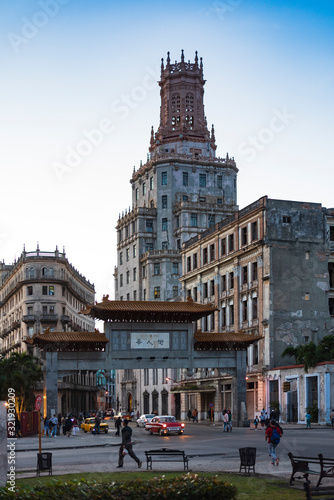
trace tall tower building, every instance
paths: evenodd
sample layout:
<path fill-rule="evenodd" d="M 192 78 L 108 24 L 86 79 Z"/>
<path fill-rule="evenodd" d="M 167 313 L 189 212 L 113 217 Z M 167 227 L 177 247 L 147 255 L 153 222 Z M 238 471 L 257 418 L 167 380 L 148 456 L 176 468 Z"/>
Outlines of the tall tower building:
<path fill-rule="evenodd" d="M 159 85 L 161 98 L 160 121 L 157 131 L 152 127 L 147 162 L 134 170 L 130 181 L 132 189 L 132 208 L 122 213 L 117 222 L 117 266 L 115 270 L 115 300 L 177 300 L 181 295 L 181 286 L 179 280 L 182 271 L 180 250 L 186 241 L 219 222 L 237 212 L 237 167 L 233 158 L 220 158 L 216 156 L 216 145 L 214 127 L 209 131 L 204 109 L 204 88 L 203 63 L 196 51 L 194 62 L 186 62 L 182 50 L 180 62 L 172 63 L 168 52 L 166 63 L 162 59 Z M 178 378 L 179 374 L 170 373 L 167 369 L 141 370 L 119 370 L 116 375 L 116 409 L 164 413 L 170 412 L 180 417 L 180 410 L 170 396 L 170 382 L 166 382 L 166 377 Z M 212 256 L 207 255 L 208 262 Z"/>
<path fill-rule="evenodd" d="M 184 242 L 231 215 L 237 210 L 237 169 L 234 159 L 216 157 L 216 145 L 214 127 L 208 130 L 203 101 L 205 84 L 202 57 L 199 61 L 196 51 L 194 62 L 185 62 L 183 50 L 180 62 L 171 63 L 169 52 L 165 64 L 163 58 L 161 65 L 161 77 L 159 82 L 161 99 L 160 114 L 160 123 L 156 133 L 152 127 L 147 162 L 134 170 L 130 181 L 132 188 L 132 209 L 124 212 L 119 218 L 116 226 L 118 237 L 117 248 L 118 252 L 118 264 L 115 270 L 115 299 L 120 300 L 170 300 L 180 296 L 180 284 L 178 279 L 181 272 L 180 250 Z"/>

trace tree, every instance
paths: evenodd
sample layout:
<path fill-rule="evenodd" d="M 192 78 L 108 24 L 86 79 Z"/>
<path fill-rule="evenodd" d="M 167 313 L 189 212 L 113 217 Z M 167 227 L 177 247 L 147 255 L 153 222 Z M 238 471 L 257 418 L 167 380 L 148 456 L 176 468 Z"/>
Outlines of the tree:
<path fill-rule="evenodd" d="M 283 351 L 282 356 L 283 357 L 289 356 L 290 357 L 294 356 L 297 364 L 303 364 L 306 373 L 310 369 L 308 368 L 315 367 L 317 363 L 322 362 L 330 361 L 334 360 L 334 335 L 325 336 L 318 344 L 311 342 L 307 344 L 294 347 L 289 346 Z"/>
<path fill-rule="evenodd" d="M 16 406 L 16 410 L 19 414 L 23 411 L 28 411 L 33 409 L 34 400 L 35 398 L 33 392 L 36 383 L 43 379 L 43 373 L 38 359 L 30 354 L 26 353 L 13 353 L 11 356 L 0 361 L 0 399 L 6 401 L 8 397 L 8 389 L 11 388 L 15 390 Z"/>

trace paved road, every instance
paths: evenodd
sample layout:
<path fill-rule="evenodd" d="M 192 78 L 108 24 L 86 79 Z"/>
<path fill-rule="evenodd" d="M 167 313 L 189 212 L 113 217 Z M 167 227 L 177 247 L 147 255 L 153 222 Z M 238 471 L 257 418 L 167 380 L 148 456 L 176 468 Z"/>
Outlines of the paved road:
<path fill-rule="evenodd" d="M 280 467 L 271 467 L 266 441 L 264 439 L 264 431 L 244 428 L 234 428 L 232 433 L 224 433 L 221 425 L 205 425 L 188 423 L 184 436 L 166 436 L 150 435 L 143 429 L 131 424 L 133 431 L 133 437 L 136 443 L 134 447 L 135 453 L 144 461 L 144 450 L 166 447 L 185 450 L 190 459 L 190 469 L 194 471 L 223 471 L 234 472 L 239 470 L 239 447 L 257 447 L 257 457 L 256 472 L 271 474 L 288 477 L 291 472 L 291 468 L 287 453 L 291 450 L 294 454 L 307 455 L 315 455 L 321 452 L 326 456 L 334 458 L 334 432 L 328 428 L 320 428 L 307 431 L 302 427 L 284 427 L 284 434 L 278 449 L 280 457 Z M 94 436 L 82 433 L 75 437 L 42 438 L 42 451 L 51 451 L 54 473 L 97 471 L 113 471 L 117 465 L 119 438 L 115 437 L 113 429 L 106 435 Z M 38 437 L 20 439 L 16 441 L 16 471 L 26 471 L 26 475 L 34 475 L 30 471 L 35 470 L 36 464 L 36 454 L 38 450 Z M 182 464 L 171 463 L 167 465 L 156 463 L 153 470 L 182 470 Z M 130 457 L 126 457 L 124 470 L 135 470 L 138 466 Z"/>

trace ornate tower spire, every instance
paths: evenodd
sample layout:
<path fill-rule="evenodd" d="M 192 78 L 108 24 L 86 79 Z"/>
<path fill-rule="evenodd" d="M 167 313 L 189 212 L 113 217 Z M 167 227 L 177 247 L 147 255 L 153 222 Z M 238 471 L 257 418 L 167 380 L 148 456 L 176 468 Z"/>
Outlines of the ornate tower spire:
<path fill-rule="evenodd" d="M 185 61 L 184 51 L 182 48 L 181 53 L 181 61 L 174 64 L 170 64 L 170 53 L 167 52 L 166 66 L 161 65 L 161 78 L 159 83 L 161 100 L 160 115 L 160 125 L 155 135 L 151 132 L 150 148 L 149 149 L 151 153 L 161 148 L 162 145 L 171 144 L 171 149 L 174 142 L 174 148 L 178 149 L 178 144 L 187 142 L 192 150 L 200 148 L 203 153 L 211 146 L 211 150 L 215 151 L 215 140 L 211 140 L 205 117 L 203 99 L 205 81 L 203 75 L 203 65 L 202 58 L 200 58 L 200 66 L 198 66 L 198 54 L 196 50 L 194 62 Z M 197 147 L 195 144 L 191 146 L 190 143 L 203 143 Z M 185 152 L 184 148 L 180 149 Z"/>

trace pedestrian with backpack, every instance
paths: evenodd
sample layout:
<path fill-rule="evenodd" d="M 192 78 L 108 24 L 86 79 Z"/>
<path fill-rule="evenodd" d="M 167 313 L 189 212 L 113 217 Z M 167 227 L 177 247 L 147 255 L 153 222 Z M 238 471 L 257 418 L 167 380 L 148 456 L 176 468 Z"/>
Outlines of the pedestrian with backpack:
<path fill-rule="evenodd" d="M 269 448 L 271 457 L 271 462 L 274 467 L 275 463 L 278 467 L 279 463 L 279 459 L 276 454 L 276 449 L 280 441 L 282 434 L 280 427 L 278 427 L 275 420 L 271 420 L 265 434 L 265 438 L 269 444 Z"/>

